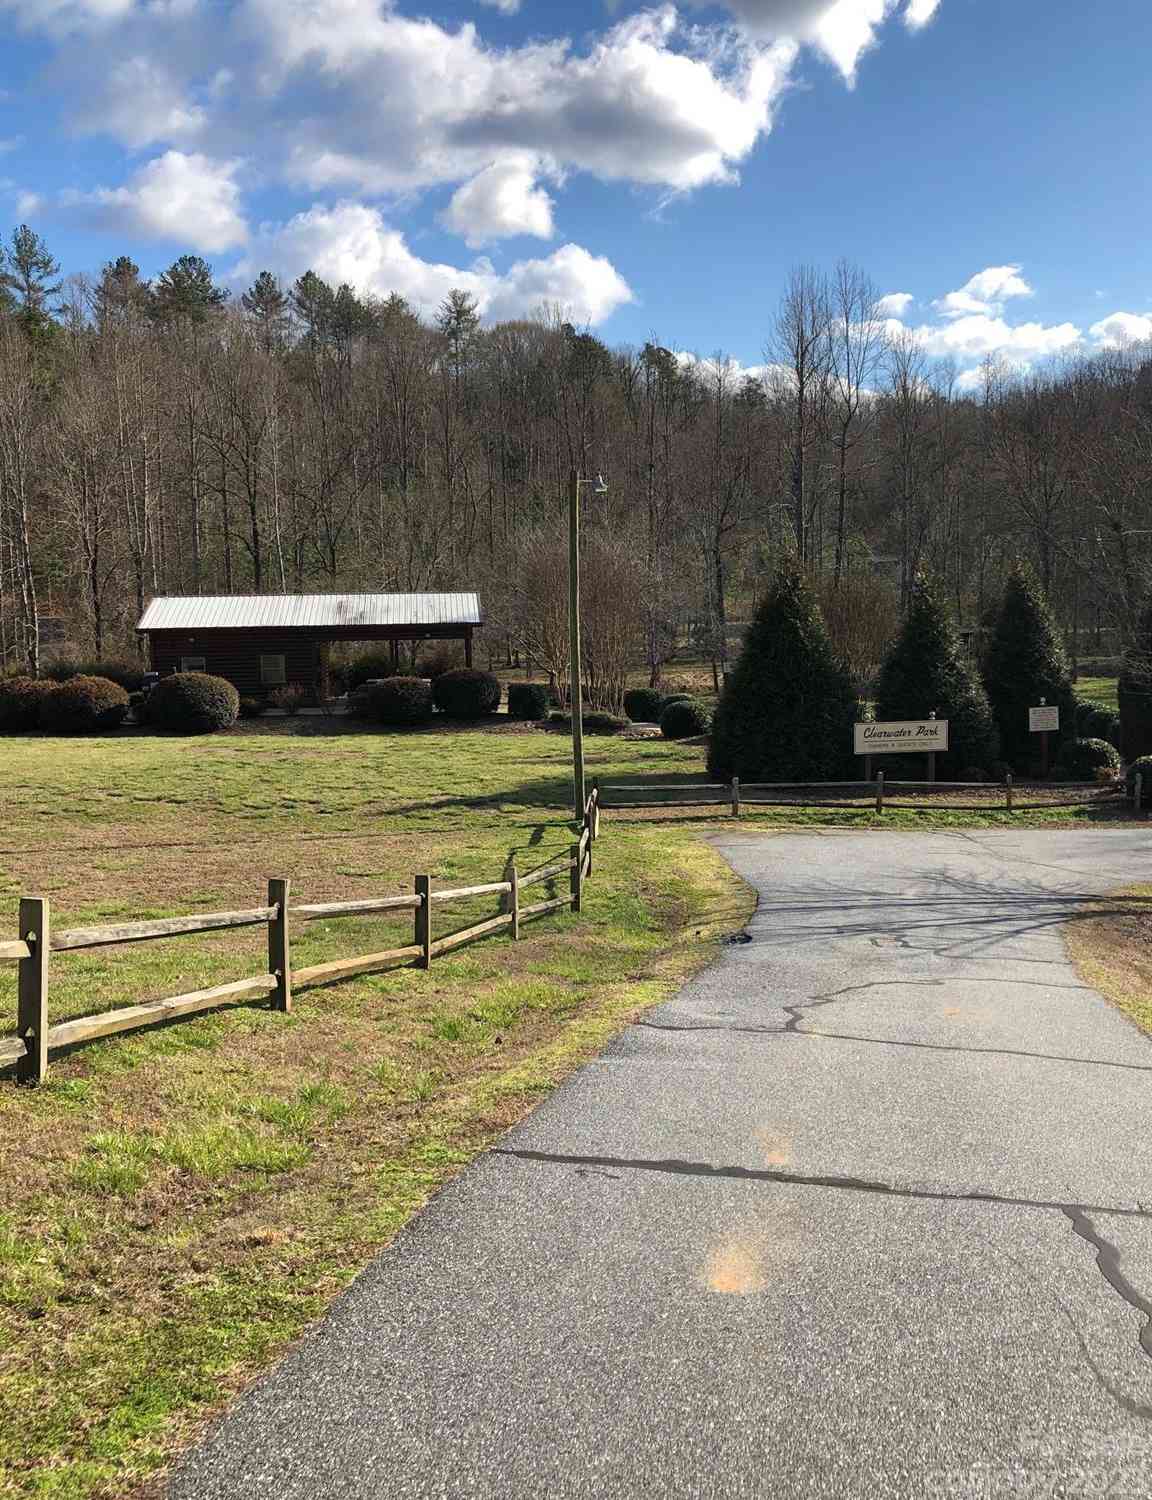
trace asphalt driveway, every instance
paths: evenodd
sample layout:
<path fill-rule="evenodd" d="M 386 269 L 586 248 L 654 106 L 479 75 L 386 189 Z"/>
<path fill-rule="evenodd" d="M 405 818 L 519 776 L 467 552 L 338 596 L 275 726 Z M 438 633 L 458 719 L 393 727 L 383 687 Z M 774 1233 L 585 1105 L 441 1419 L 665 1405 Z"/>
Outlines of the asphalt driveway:
<path fill-rule="evenodd" d="M 358 1280 L 319 1327 L 182 1463 L 171 1484 L 176 1500 L 600 1497 L 837 1497 L 1149 1496 L 1152 1482 L 1152 1044 L 1075 975 L 1060 933 L 1086 897 L 1152 875 L 1152 833 L 1141 831 L 813 834 L 772 838 L 733 831 L 716 844 L 761 896 L 748 936 L 675 998 L 623 1035 L 436 1200 Z"/>

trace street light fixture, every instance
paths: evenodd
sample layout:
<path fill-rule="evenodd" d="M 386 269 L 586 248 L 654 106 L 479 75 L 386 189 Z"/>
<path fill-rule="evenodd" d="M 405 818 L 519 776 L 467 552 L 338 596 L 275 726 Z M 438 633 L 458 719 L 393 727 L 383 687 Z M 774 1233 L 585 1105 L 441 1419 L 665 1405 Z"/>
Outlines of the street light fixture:
<path fill-rule="evenodd" d="M 582 486 L 592 485 L 594 494 L 603 495 L 608 494 L 608 485 L 599 472 L 594 480 L 582 478 L 574 468 L 570 473 L 569 496 L 569 615 L 570 637 L 570 709 L 572 726 L 574 815 L 577 821 L 583 819 L 586 799 L 582 714 L 582 660 L 580 618 L 580 559 L 579 526 L 580 491 Z"/>

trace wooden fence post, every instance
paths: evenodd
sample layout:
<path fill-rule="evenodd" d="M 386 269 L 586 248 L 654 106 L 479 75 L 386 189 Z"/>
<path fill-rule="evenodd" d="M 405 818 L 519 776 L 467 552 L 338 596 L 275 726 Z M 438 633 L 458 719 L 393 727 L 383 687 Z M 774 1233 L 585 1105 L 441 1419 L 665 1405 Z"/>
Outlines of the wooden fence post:
<path fill-rule="evenodd" d="M 572 861 L 570 875 L 571 909 L 575 912 L 581 912 L 581 889 L 583 857 L 580 842 L 572 846 L 571 857 Z"/>
<path fill-rule="evenodd" d="M 420 898 L 420 904 L 415 910 L 415 932 L 414 943 L 422 949 L 421 957 L 417 960 L 417 966 L 425 970 L 430 969 L 432 936 L 431 876 L 419 874 L 414 879 L 415 894 Z"/>
<path fill-rule="evenodd" d="M 1135 774 L 1134 789 L 1134 811 L 1138 813 L 1142 810 L 1143 790 L 1143 780 L 1142 773 L 1138 772 Z"/>
<path fill-rule="evenodd" d="M 514 857 L 509 863 L 505 878 L 509 880 L 512 888 L 509 897 L 509 908 L 512 916 L 511 931 L 512 940 L 517 942 L 520 938 L 520 912 L 519 879 Z"/>
<path fill-rule="evenodd" d="M 878 771 L 876 778 L 876 789 L 875 810 L 878 814 L 883 812 L 884 784 L 884 775 L 883 771 Z"/>
<path fill-rule="evenodd" d="M 50 904 L 47 898 L 21 898 L 19 905 L 19 935 L 31 950 L 29 957 L 19 962 L 17 1031 L 26 1043 L 26 1053 L 16 1066 L 19 1080 L 40 1083 L 46 1075 L 48 1063 L 48 969 L 50 953 Z"/>
<path fill-rule="evenodd" d="M 740 790 L 740 783 L 739 778 L 734 776 L 731 783 L 731 813 L 734 818 L 739 818 L 741 813 Z"/>
<path fill-rule="evenodd" d="M 267 905 L 277 908 L 277 914 L 268 922 L 268 972 L 277 978 L 277 986 L 270 996 L 271 1008 L 284 1013 L 292 1011 L 292 979 L 289 922 L 289 910 L 291 881 L 286 879 L 269 879 Z"/>
<path fill-rule="evenodd" d="M 595 842 L 600 836 L 600 797 L 599 782 L 596 778 L 593 782 L 592 797 L 592 837 Z"/>
<path fill-rule="evenodd" d="M 1013 776 L 1011 772 L 1007 772 L 1005 778 L 1006 802 L 1007 812 L 1012 813 L 1014 809 L 1014 797 Z"/>

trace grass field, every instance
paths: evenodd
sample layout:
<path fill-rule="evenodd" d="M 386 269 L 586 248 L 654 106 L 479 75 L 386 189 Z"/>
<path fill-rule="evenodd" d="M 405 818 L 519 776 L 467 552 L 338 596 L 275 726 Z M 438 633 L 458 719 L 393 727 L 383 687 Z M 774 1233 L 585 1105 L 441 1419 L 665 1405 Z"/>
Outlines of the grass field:
<path fill-rule="evenodd" d="M 663 997 L 747 919 L 749 894 L 697 834 L 724 821 L 722 811 L 606 816 L 583 914 L 543 919 L 515 946 L 502 937 L 437 961 L 429 974 L 405 969 L 301 994 L 291 1017 L 243 1008 L 93 1045 L 53 1064 L 49 1083 L 33 1091 L 0 1079 L 3 1193 L 0 1197 L 0 1495 L 79 1499 L 144 1495 L 174 1449 L 303 1328 L 439 1186 L 632 1016 Z M 179 740 L 126 734 L 103 739 L 0 741 L 0 937 L 14 936 L 18 893 L 50 896 L 57 926 L 263 904 L 266 877 L 290 876 L 297 902 L 402 891 L 420 870 L 447 884 L 497 878 L 511 852 L 524 869 L 569 846 L 567 739 L 500 721 L 482 730 L 388 735 L 308 719 L 248 725 L 226 736 Z M 72 954 L 53 959 L 52 1021 L 223 981 L 263 970 L 261 929 Z M 612 780 L 702 774 L 701 747 L 657 741 L 588 740 L 589 774 Z M 393 946 L 401 927 L 379 919 L 343 919 L 302 928 L 294 949 L 297 965 Z M 873 813 L 794 809 L 748 816 L 752 826 L 877 826 Z M 884 828 L 1007 824 L 1007 814 L 887 813 Z M 0 969 L 0 1033 L 14 1027 L 14 971 Z M 483 902 L 436 916 L 452 927 L 493 907 Z M 1066 820 L 1056 809 L 1027 821 Z"/>
<path fill-rule="evenodd" d="M 1078 697 L 1102 703 L 1118 711 L 1118 679 L 1112 675 L 1107 677 L 1080 677 L 1074 686 Z"/>

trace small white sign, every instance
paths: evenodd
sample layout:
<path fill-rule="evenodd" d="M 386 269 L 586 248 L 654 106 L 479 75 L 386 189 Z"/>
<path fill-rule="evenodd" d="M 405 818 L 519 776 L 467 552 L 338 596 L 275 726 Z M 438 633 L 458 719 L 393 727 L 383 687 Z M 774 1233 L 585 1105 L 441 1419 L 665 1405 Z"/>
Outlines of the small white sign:
<path fill-rule="evenodd" d="M 1060 725 L 1060 712 L 1058 706 L 1029 707 L 1029 726 L 1030 732 L 1043 733 L 1059 731 Z"/>
<path fill-rule="evenodd" d="M 863 756 L 890 753 L 925 753 L 946 752 L 949 747 L 949 725 L 947 720 L 925 720 L 920 721 L 862 722 L 854 725 L 855 754 Z"/>

